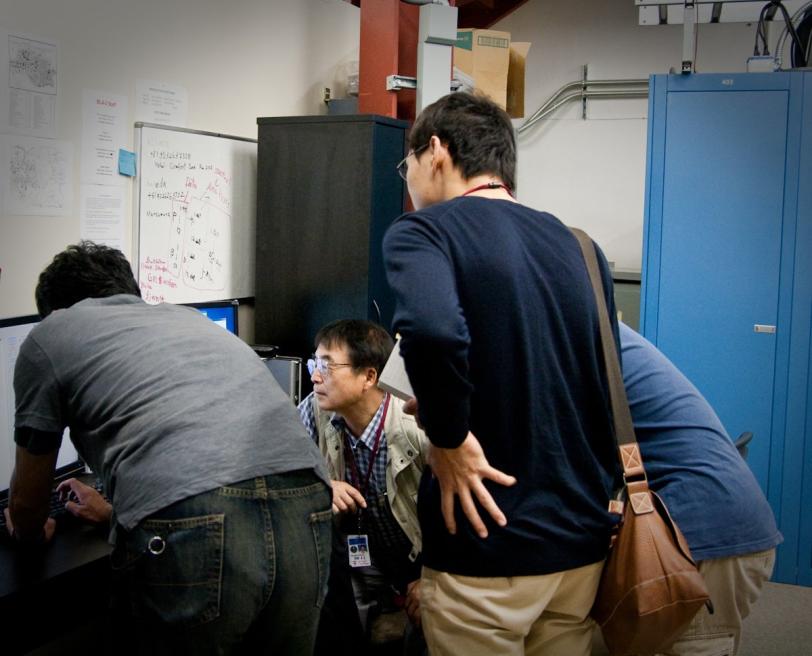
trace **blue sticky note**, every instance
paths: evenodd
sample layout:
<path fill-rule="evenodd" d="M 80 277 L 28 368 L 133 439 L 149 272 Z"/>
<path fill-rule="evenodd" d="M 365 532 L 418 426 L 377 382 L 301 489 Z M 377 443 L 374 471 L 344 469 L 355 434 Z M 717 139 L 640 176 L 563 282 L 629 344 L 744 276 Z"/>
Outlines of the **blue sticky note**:
<path fill-rule="evenodd" d="M 135 153 L 123 149 L 119 149 L 119 173 L 126 176 L 134 177 L 136 174 L 136 170 Z"/>

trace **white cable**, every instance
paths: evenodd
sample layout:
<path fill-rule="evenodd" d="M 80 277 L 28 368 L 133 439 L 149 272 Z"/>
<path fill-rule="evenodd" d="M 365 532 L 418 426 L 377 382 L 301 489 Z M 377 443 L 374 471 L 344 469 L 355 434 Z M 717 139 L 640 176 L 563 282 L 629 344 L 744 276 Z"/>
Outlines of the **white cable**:
<path fill-rule="evenodd" d="M 783 50 L 785 46 L 785 42 L 789 34 L 788 24 L 785 21 L 784 27 L 777 41 L 777 44 L 774 52 L 776 57 L 783 65 Z M 808 8 L 812 7 L 812 0 L 810 0 L 800 7 L 791 17 L 790 22 L 792 25 Z M 812 42 L 812 34 L 811 32 L 809 41 Z M 807 55 L 807 65 L 809 65 L 809 59 Z M 791 65 L 791 56 L 790 58 L 790 67 Z"/>

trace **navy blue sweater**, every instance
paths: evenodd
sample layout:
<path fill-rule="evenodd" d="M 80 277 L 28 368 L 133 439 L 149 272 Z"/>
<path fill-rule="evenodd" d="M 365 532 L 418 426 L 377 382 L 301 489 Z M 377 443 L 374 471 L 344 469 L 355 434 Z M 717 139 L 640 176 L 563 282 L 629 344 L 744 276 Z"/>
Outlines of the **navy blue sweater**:
<path fill-rule="evenodd" d="M 419 416 L 433 444 L 444 447 L 458 447 L 470 430 L 478 438 L 491 465 L 517 478 L 517 484 L 509 488 L 485 482 L 508 519 L 507 527 L 498 528 L 480 507 L 490 535 L 484 541 L 475 534 L 457 504 L 457 536 L 448 535 L 441 516 L 438 483 L 427 473 L 422 482 L 418 504 L 423 537 L 424 564 L 434 569 L 472 576 L 514 576 L 552 573 L 596 562 L 606 556 L 610 523 L 607 504 L 618 468 L 594 297 L 577 240 L 557 218 L 508 201 L 463 196 L 401 217 L 388 229 L 383 246 L 388 279 L 396 298 L 394 330 L 402 335 L 401 350 L 419 405 Z M 617 334 L 611 278 L 604 256 L 596 246 L 616 338 Z"/>

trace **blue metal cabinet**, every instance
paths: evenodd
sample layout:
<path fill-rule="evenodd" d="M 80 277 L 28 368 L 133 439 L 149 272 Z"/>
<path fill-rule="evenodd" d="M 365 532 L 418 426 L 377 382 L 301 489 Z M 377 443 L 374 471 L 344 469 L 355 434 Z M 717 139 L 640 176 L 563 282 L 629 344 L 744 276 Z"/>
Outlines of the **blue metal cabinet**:
<path fill-rule="evenodd" d="M 792 440 L 785 457 L 785 467 L 792 470 L 793 478 L 786 488 L 785 505 L 799 507 L 797 582 L 812 587 L 812 418 L 812 258 L 809 253 L 812 242 L 812 73 L 806 73 L 804 77 L 800 165 L 798 196 L 798 220 L 794 254 L 795 270 L 793 295 L 795 300 L 792 322 L 791 360 L 788 375 L 788 409 L 787 434 L 799 437 Z M 800 481 L 800 497 L 794 495 L 796 481 Z"/>
<path fill-rule="evenodd" d="M 807 250 L 812 242 L 812 200 L 808 186 L 812 178 L 812 74 L 800 72 L 761 74 L 658 76 L 651 77 L 641 319 L 642 333 L 656 344 L 698 387 L 714 407 L 732 437 L 748 429 L 755 434 L 747 460 L 773 507 L 786 541 L 779 551 L 776 580 L 812 583 L 812 513 L 802 501 L 802 492 L 812 493 L 812 440 L 809 421 L 810 323 L 812 277 Z"/>

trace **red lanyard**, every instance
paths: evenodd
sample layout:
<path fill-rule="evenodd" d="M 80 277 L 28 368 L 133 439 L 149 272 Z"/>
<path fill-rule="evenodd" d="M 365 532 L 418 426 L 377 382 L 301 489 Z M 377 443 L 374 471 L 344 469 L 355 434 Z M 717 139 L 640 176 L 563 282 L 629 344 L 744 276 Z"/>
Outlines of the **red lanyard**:
<path fill-rule="evenodd" d="M 388 412 L 389 401 L 390 395 L 387 393 L 384 400 L 384 410 L 375 435 L 369 463 L 365 479 L 362 486 L 357 468 L 355 456 L 349 444 L 349 439 L 345 437 L 344 443 L 345 449 L 345 458 L 349 461 L 351 468 L 352 483 L 361 493 L 366 499 L 367 490 L 374 465 L 375 459 L 378 453 L 385 420 Z"/>
<path fill-rule="evenodd" d="M 513 194 L 511 190 L 508 186 L 503 183 L 495 182 L 488 182 L 490 183 L 483 184 L 470 189 L 460 195 L 465 196 L 481 190 L 490 189 L 490 190 L 502 188 L 513 198 Z"/>

